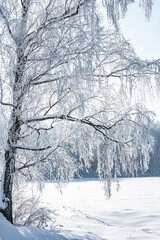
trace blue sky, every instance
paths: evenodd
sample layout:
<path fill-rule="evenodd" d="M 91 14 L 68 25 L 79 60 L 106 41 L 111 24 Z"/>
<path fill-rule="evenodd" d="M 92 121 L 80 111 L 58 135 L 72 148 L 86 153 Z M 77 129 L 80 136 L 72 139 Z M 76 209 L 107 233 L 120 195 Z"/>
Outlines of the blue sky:
<path fill-rule="evenodd" d="M 149 21 L 145 19 L 145 14 L 143 9 L 139 7 L 139 0 L 137 0 L 135 3 L 130 5 L 126 16 L 124 19 L 120 20 L 121 31 L 126 39 L 132 44 L 138 56 L 142 58 L 143 59 L 155 59 L 160 58 L 160 0 L 154 0 L 154 4 L 152 13 L 151 17 Z"/>
<path fill-rule="evenodd" d="M 128 10 L 126 17 L 118 22 L 120 23 L 121 31 L 125 38 L 126 39 L 131 43 L 135 50 L 135 51 L 140 58 L 152 60 L 153 59 L 160 59 L 160 0 L 154 0 L 154 4 L 152 14 L 149 21 L 145 19 L 145 14 L 143 9 L 139 7 L 139 0 L 135 0 L 137 1 L 133 4 L 131 4 Z M 146 99 L 146 104 L 149 109 L 153 111 L 157 114 L 156 120 L 160 121 L 160 97 L 156 96 L 156 90 L 152 96 L 153 97 L 148 97 L 148 99 Z"/>

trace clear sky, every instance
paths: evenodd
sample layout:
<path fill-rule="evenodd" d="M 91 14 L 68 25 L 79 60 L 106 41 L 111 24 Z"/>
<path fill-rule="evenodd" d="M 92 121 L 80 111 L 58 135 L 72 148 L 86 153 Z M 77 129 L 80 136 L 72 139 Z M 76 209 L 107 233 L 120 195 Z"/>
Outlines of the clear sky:
<path fill-rule="evenodd" d="M 139 7 L 139 0 L 135 0 L 137 1 L 135 3 L 130 5 L 126 16 L 124 19 L 120 20 L 121 31 L 126 39 L 132 44 L 138 56 L 142 58 L 143 59 L 155 59 L 160 58 L 160 0 L 154 0 L 153 10 L 152 13 L 151 17 L 149 21 L 145 19 L 145 14 L 143 9 Z"/>
<path fill-rule="evenodd" d="M 135 50 L 135 51 L 140 58 L 145 59 L 160 59 L 160 0 L 154 0 L 154 4 L 152 14 L 149 21 L 145 19 L 145 14 L 143 9 L 139 7 L 139 0 L 135 0 L 137 1 L 133 4 L 131 4 L 128 10 L 126 17 L 118 22 L 120 23 L 121 31 L 125 38 L 126 39 L 131 43 Z M 159 97 L 155 96 L 151 97 L 153 98 L 148 98 L 147 103 L 147 107 L 152 110 L 157 114 L 157 120 L 160 121 L 160 94 L 159 92 Z"/>

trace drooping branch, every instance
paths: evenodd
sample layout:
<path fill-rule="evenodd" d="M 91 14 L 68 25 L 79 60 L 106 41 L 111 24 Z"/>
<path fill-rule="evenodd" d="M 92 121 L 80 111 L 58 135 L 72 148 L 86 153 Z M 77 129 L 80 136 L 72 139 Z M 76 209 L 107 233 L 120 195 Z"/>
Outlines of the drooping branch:
<path fill-rule="evenodd" d="M 103 2 L 107 12 L 107 16 L 109 21 L 111 21 L 118 29 L 118 20 L 121 18 L 125 17 L 126 14 L 128 10 L 128 7 L 129 5 L 134 3 L 136 1 L 132 0 L 128 0 L 124 1 L 120 0 L 104 0 Z M 149 19 L 151 15 L 153 3 L 153 0 L 143 0 L 138 2 L 142 3 L 139 5 L 144 9 L 145 15 L 146 18 Z"/>
<path fill-rule="evenodd" d="M 80 119 L 67 115 L 48 115 L 50 116 L 45 115 L 47 116 L 42 116 L 30 118 L 22 121 L 24 123 L 41 122 L 41 121 L 52 120 L 56 119 L 59 120 L 65 120 L 73 122 L 81 123 L 92 127 L 93 128 L 98 132 L 104 136 L 104 137 L 113 142 L 118 143 L 126 144 L 130 142 L 130 140 L 128 141 L 122 142 L 115 139 L 110 138 L 107 133 L 107 131 L 108 131 L 115 126 L 120 122 L 124 120 L 123 118 L 122 118 L 112 125 L 109 126 L 109 127 L 104 124 L 105 123 L 99 124 L 97 124 L 89 120 L 88 118 Z"/>

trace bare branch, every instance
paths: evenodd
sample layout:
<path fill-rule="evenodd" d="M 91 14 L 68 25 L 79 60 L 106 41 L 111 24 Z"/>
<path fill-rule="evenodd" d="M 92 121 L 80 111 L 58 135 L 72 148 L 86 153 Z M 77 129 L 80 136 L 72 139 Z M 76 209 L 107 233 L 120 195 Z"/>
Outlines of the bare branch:
<path fill-rule="evenodd" d="M 15 107 L 13 104 L 0 101 L 0 104 L 5 105 L 3 106 Z"/>
<path fill-rule="evenodd" d="M 39 147 L 27 146 L 17 145 L 13 145 L 11 146 L 17 149 L 26 150 L 35 151 L 39 152 L 37 151 L 43 151 L 48 149 L 52 147 L 50 146 L 45 147 L 37 148 Z"/>

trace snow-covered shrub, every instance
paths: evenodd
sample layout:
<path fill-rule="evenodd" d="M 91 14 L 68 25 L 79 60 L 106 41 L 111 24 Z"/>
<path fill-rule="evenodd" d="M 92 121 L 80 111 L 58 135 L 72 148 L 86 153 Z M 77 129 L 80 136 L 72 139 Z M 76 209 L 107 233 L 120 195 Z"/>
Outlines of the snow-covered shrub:
<path fill-rule="evenodd" d="M 35 194 L 32 193 L 32 195 L 27 194 L 26 190 L 25 190 L 21 188 L 15 188 L 13 196 L 13 220 L 14 224 L 18 224 L 22 225 L 27 226 L 31 225 L 36 227 L 41 228 L 53 229 L 55 224 L 55 214 L 54 210 L 50 209 L 49 206 L 44 205 L 41 200 L 40 197 Z"/>

